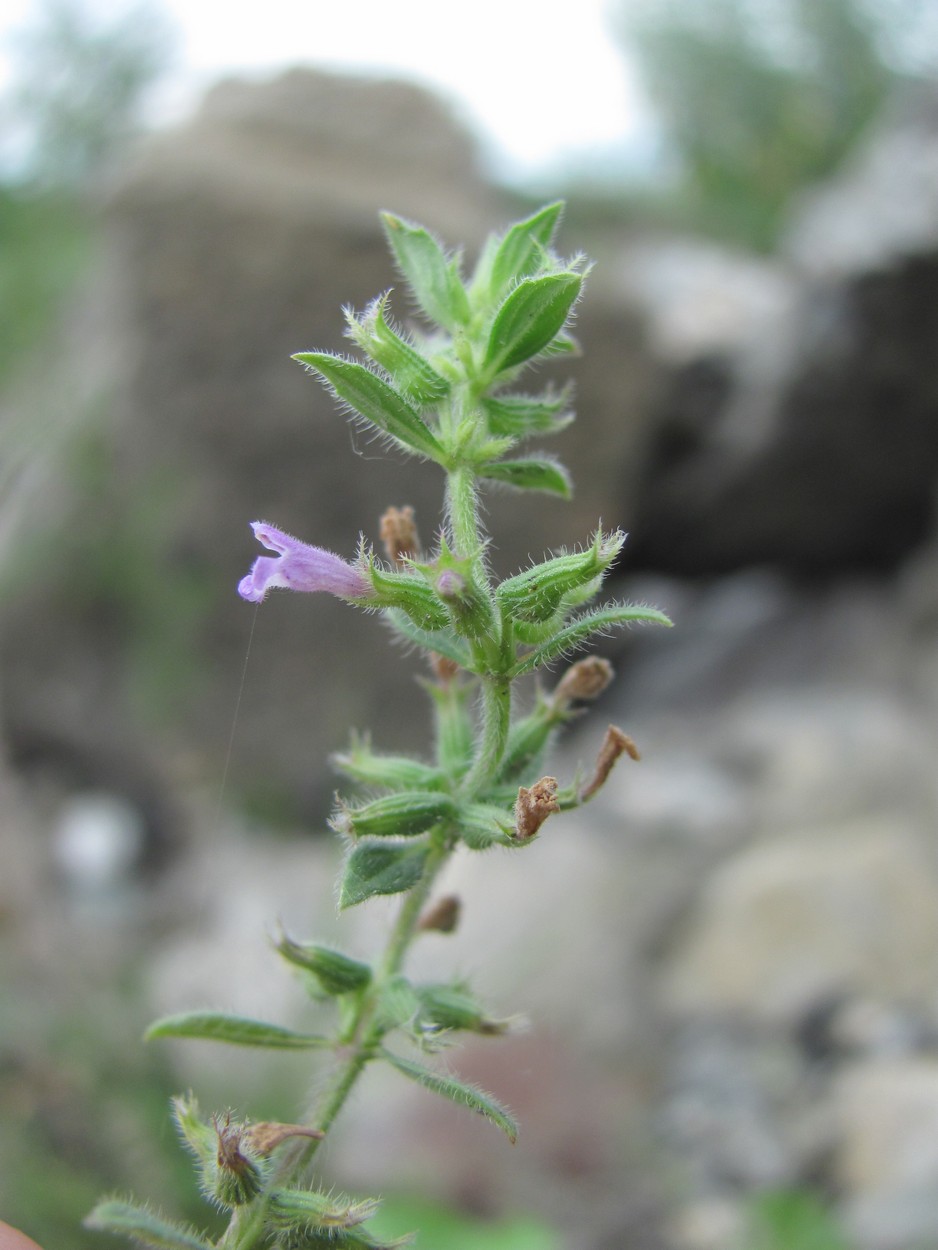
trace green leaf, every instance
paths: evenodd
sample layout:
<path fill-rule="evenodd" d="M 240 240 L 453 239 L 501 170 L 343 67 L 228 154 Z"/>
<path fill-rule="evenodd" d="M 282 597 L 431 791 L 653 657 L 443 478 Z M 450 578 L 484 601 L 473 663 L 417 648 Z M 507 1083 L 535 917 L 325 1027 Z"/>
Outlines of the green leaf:
<path fill-rule="evenodd" d="M 564 202 L 557 202 L 546 206 L 530 217 L 513 225 L 506 233 L 493 258 L 490 288 L 493 297 L 498 298 L 507 286 L 535 272 L 542 263 L 558 226 L 564 209 Z"/>
<path fill-rule="evenodd" d="M 522 845 L 510 836 L 514 826 L 512 816 L 505 810 L 494 805 L 485 803 L 472 803 L 461 806 L 459 817 L 459 834 L 466 846 L 474 850 L 485 850 L 494 845 L 513 846 Z"/>
<path fill-rule="evenodd" d="M 484 374 L 492 380 L 500 373 L 530 359 L 546 348 L 563 327 L 581 290 L 583 276 L 570 271 L 522 280 L 510 293 L 497 313 L 491 329 L 483 366 Z"/>
<path fill-rule="evenodd" d="M 372 302 L 362 316 L 346 310 L 347 332 L 357 345 L 389 374 L 397 390 L 408 400 L 422 407 L 439 403 L 450 391 L 450 383 L 440 375 L 412 344 L 398 334 L 385 317 L 389 293 L 385 293 Z"/>
<path fill-rule="evenodd" d="M 459 276 L 458 263 L 448 260 L 439 242 L 425 229 L 384 212 L 382 218 L 389 244 L 399 268 L 411 289 L 420 307 L 429 319 L 452 332 L 465 325 L 470 317 L 469 301 Z"/>
<path fill-rule="evenodd" d="M 548 391 L 537 397 L 521 394 L 510 394 L 482 398 L 481 403 L 487 417 L 489 430 L 493 435 L 524 438 L 536 433 L 551 434 L 560 431 L 574 420 L 570 407 L 570 393 L 568 388 L 558 393 Z"/>
<path fill-rule="evenodd" d="M 545 699 L 529 716 L 519 719 L 511 726 L 505 751 L 498 772 L 498 779 L 512 780 L 521 785 L 523 775 L 536 768 L 546 748 L 551 735 L 562 720 L 554 715 L 551 705 Z"/>
<path fill-rule="evenodd" d="M 173 1115 L 177 1128 L 187 1147 L 203 1167 L 214 1164 L 217 1158 L 218 1148 L 218 1134 L 200 1119 L 198 1103 L 191 1094 L 187 1096 L 177 1096 L 171 1099 Z"/>
<path fill-rule="evenodd" d="M 83 1222 L 87 1228 L 127 1236 L 154 1250 L 212 1250 L 214 1243 L 187 1226 L 164 1220 L 146 1208 L 124 1201 L 110 1199 L 99 1203 Z"/>
<path fill-rule="evenodd" d="M 612 604 L 583 614 L 573 620 L 550 640 L 522 658 L 511 671 L 511 678 L 530 672 L 568 652 L 578 648 L 594 635 L 604 633 L 614 628 L 626 627 L 632 624 L 658 624 L 670 627 L 672 623 L 663 612 L 645 605 Z"/>
<path fill-rule="evenodd" d="M 318 944 L 296 943 L 285 934 L 281 934 L 274 947 L 287 962 L 314 975 L 324 993 L 334 996 L 357 992 L 366 987 L 372 979 L 372 967 L 340 952 Z"/>
<path fill-rule="evenodd" d="M 416 991 L 407 978 L 399 974 L 383 984 L 380 988 L 375 1006 L 375 1027 L 380 1030 L 381 1036 L 414 1020 L 419 1010 L 419 1001 Z"/>
<path fill-rule="evenodd" d="M 337 397 L 349 405 L 368 422 L 392 437 L 406 450 L 439 461 L 446 457 L 437 439 L 418 414 L 401 395 L 368 368 L 333 353 L 319 352 L 296 353 L 293 358 L 321 376 Z"/>
<path fill-rule="evenodd" d="M 563 466 L 552 460 L 547 459 L 526 458 L 517 460 L 505 460 L 481 466 L 478 470 L 479 477 L 505 483 L 518 489 L 539 491 L 554 494 L 566 499 L 572 498 L 572 486 L 569 474 Z"/>
<path fill-rule="evenodd" d="M 451 660 L 461 668 L 471 672 L 475 671 L 474 661 L 470 653 L 459 638 L 450 629 L 432 631 L 421 629 L 410 621 L 406 615 L 399 611 L 389 609 L 385 615 L 396 633 L 425 652 L 434 652 Z"/>
<path fill-rule="evenodd" d="M 149 1027 L 144 1036 L 145 1040 L 172 1038 L 202 1039 L 234 1045 L 263 1047 L 278 1049 L 315 1049 L 331 1046 L 330 1039 L 324 1036 L 298 1033 L 278 1025 L 218 1012 L 188 1012 L 162 1018 Z"/>
<path fill-rule="evenodd" d="M 428 844 L 392 844 L 368 841 L 354 846 L 345 863 L 340 887 L 339 908 L 343 909 L 360 903 L 373 896 L 395 894 L 409 890 L 420 879 L 429 850 Z"/>
<path fill-rule="evenodd" d="M 440 770 L 409 757 L 372 751 L 367 740 L 353 740 L 349 752 L 332 755 L 333 766 L 344 775 L 363 785 L 393 789 L 412 789 L 427 790 L 441 788 L 445 779 Z"/>
<path fill-rule="evenodd" d="M 381 1054 L 393 1067 L 428 1090 L 438 1093 L 454 1102 L 482 1115 L 502 1130 L 514 1145 L 517 1138 L 519 1128 L 510 1113 L 490 1095 L 476 1087 L 434 1072 L 420 1065 L 383 1049 Z"/>

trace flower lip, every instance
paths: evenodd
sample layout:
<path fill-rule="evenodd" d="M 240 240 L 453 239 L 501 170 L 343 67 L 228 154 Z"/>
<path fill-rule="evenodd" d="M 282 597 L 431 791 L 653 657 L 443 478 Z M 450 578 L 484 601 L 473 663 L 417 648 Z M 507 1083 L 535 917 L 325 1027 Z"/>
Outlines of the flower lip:
<path fill-rule="evenodd" d="M 270 589 L 281 588 L 307 592 L 324 591 L 342 598 L 355 600 L 367 597 L 372 589 L 364 573 L 331 551 L 304 543 L 267 522 L 257 521 L 251 524 L 256 537 L 263 546 L 278 554 L 257 557 L 250 571 L 238 584 L 238 594 L 248 602 L 261 603 Z"/>

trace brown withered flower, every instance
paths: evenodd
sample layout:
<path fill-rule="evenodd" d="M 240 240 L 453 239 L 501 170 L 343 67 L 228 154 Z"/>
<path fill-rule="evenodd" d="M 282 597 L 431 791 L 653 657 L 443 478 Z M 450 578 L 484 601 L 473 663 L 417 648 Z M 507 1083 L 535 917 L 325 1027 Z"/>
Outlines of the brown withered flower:
<path fill-rule="evenodd" d="M 399 566 L 406 560 L 416 559 L 420 550 L 420 543 L 415 521 L 414 507 L 406 505 L 402 508 L 388 507 L 380 519 L 380 535 L 388 561 L 394 565 Z"/>
<path fill-rule="evenodd" d="M 602 787 L 620 756 L 626 754 L 635 761 L 640 760 L 640 754 L 633 739 L 616 726 L 609 725 L 597 756 L 593 775 L 587 785 L 581 789 L 579 796 L 581 802 L 587 801 Z"/>
<path fill-rule="evenodd" d="M 515 836 L 520 839 L 527 839 L 535 836 L 548 816 L 561 810 L 556 798 L 558 783 L 556 778 L 545 776 L 533 784 L 530 788 L 520 787 L 514 811 L 515 819 Z"/>

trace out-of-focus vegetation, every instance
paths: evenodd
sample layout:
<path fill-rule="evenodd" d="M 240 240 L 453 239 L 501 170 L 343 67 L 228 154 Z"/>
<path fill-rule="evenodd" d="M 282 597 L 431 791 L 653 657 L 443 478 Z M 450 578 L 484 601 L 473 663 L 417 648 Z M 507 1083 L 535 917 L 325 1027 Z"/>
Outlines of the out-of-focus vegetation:
<path fill-rule="evenodd" d="M 694 0 L 620 0 L 616 25 L 652 102 L 661 130 L 664 160 L 671 172 L 667 185 L 631 197 L 631 212 L 767 251 L 773 244 L 797 193 L 835 170 L 898 93 L 938 68 L 936 11 L 922 0 Z"/>
<path fill-rule="evenodd" d="M 22 1228 L 49 1250 L 96 1250 L 101 1237 L 81 1228 L 81 1220 L 104 1190 L 130 1187 L 145 1172 L 158 1199 L 191 1216 L 204 1216 L 204 1204 L 196 1192 L 184 1153 L 167 1125 L 166 1108 L 174 1086 L 164 1056 L 139 1044 L 145 1019 L 135 968 L 129 965 L 111 986 L 83 982 L 57 986 L 54 1012 L 44 996 L 24 986 L 21 971 L 0 967 L 0 1119 L 5 1127 L 0 1137 L 0 1204 L 5 1219 Z"/>
<path fill-rule="evenodd" d="M 13 372 L 16 364 L 39 340 L 51 317 L 83 268 L 88 251 L 88 224 L 85 210 L 69 195 L 52 191 L 26 192 L 14 187 L 0 185 L 0 323 L 4 327 L 0 339 L 0 388 Z"/>
<path fill-rule="evenodd" d="M 467 1216 L 440 1204 L 420 1198 L 392 1197 L 385 1200 L 377 1216 L 369 1222 L 369 1227 L 377 1236 L 398 1237 L 418 1228 L 420 1232 L 413 1244 L 415 1250 L 487 1250 L 560 1250 L 559 1237 L 537 1218 L 522 1216 L 498 1220 L 484 1220 Z"/>
<path fill-rule="evenodd" d="M 754 1199 L 750 1205 L 747 1250 L 849 1250 L 849 1243 L 840 1224 L 816 1196 L 804 1190 L 786 1189 L 765 1192 Z"/>
<path fill-rule="evenodd" d="M 5 105 L 7 159 L 15 161 L 15 177 L 36 186 L 91 190 L 142 126 L 149 90 L 169 66 L 172 42 L 168 26 L 158 11 L 142 1 L 105 23 L 83 0 L 42 0 L 32 21 L 13 36 L 14 76 Z"/>
<path fill-rule="evenodd" d="M 171 40 L 167 25 L 154 8 L 140 4 L 107 23 L 100 20 L 83 0 L 42 0 L 31 21 L 10 36 L 12 79 L 0 103 L 0 325 L 0 388 L 22 360 L 34 349 L 79 273 L 88 254 L 90 231 L 87 206 L 142 124 L 149 91 L 170 63 Z"/>

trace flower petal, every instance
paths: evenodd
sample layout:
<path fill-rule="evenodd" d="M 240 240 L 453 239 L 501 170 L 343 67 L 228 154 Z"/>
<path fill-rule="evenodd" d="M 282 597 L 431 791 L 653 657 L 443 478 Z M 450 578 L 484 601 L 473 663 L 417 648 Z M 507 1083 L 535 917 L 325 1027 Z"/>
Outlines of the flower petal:
<path fill-rule="evenodd" d="M 305 543 L 267 523 L 258 521 L 251 524 L 259 543 L 278 554 L 274 557 L 261 556 L 256 559 L 249 573 L 239 583 L 238 594 L 249 602 L 261 603 L 270 588 L 283 588 L 307 592 L 324 591 L 345 599 L 362 599 L 369 595 L 371 587 L 363 572 L 334 553 Z"/>

